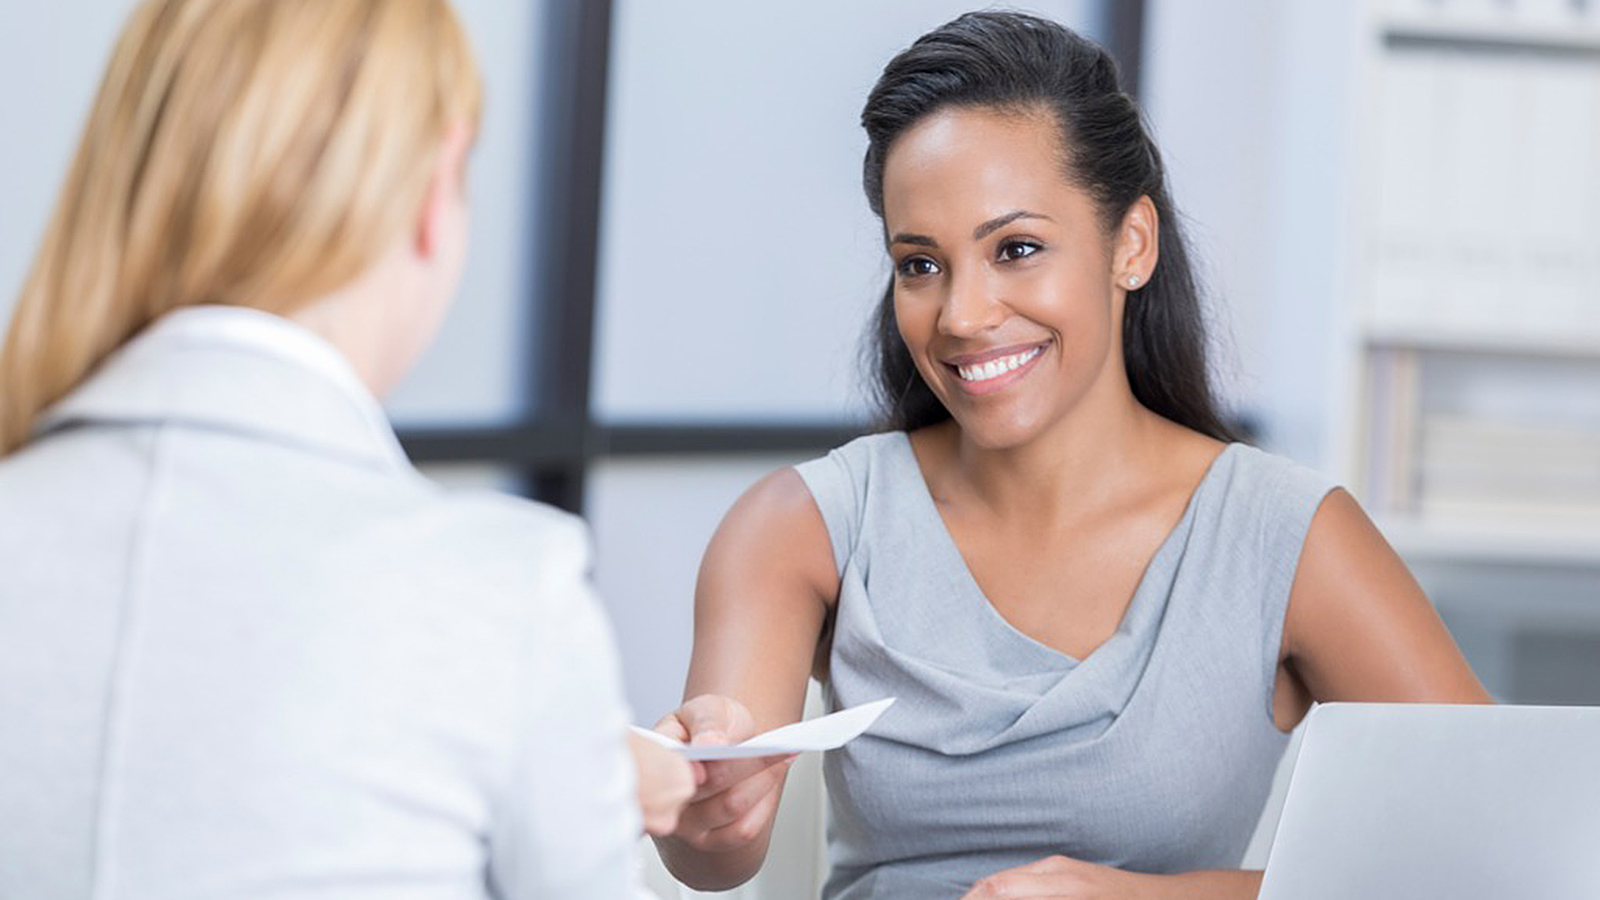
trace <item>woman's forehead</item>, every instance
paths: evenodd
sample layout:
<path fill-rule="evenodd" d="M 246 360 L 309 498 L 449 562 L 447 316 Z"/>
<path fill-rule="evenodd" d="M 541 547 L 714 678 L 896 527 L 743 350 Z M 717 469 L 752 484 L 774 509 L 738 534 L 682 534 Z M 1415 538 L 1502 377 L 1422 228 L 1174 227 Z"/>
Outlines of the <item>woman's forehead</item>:
<path fill-rule="evenodd" d="M 896 140 L 885 159 L 884 212 L 887 221 L 932 219 L 959 228 L 968 217 L 967 227 L 1011 210 L 1049 207 L 1069 216 L 1088 203 L 1088 198 L 1065 178 L 1059 132 L 1052 115 L 960 106 L 936 112 L 915 124 Z"/>

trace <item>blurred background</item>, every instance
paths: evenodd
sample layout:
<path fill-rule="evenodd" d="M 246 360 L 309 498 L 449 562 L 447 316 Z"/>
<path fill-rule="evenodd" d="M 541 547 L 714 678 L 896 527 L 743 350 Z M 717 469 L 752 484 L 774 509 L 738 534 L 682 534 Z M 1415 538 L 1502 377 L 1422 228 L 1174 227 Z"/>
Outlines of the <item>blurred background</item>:
<path fill-rule="evenodd" d="M 1016 4 L 1071 25 L 1112 48 L 1147 112 L 1203 264 L 1227 406 L 1264 447 L 1330 473 L 1354 490 L 1417 573 L 1491 691 L 1513 702 L 1600 704 L 1600 0 L 1062 0 Z M 689 654 L 692 589 L 700 552 L 729 503 L 765 472 L 821 454 L 866 427 L 858 335 L 888 272 L 877 227 L 861 197 L 859 107 L 882 65 L 913 38 L 976 4 L 951 0 L 812 0 L 797 4 L 729 0 L 455 0 L 475 39 L 490 87 L 483 132 L 473 161 L 474 244 L 460 298 L 438 343 L 388 404 L 412 457 L 443 482 L 516 491 L 583 513 L 595 528 L 598 584 L 615 620 L 637 720 L 649 723 L 676 704 Z M 112 40 L 134 0 L 0 4 L 0 107 L 9 126 L 0 174 L 0 313 L 7 313 L 39 239 Z"/>

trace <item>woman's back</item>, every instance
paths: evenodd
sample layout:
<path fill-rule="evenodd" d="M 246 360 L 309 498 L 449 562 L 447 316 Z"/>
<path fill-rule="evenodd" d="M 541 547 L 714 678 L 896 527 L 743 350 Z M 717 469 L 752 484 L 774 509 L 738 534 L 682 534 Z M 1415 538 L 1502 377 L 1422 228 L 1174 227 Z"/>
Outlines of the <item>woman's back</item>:
<path fill-rule="evenodd" d="M 333 349 L 293 324 L 251 310 L 212 308 L 176 312 L 136 339 L 45 419 L 46 433 L 0 464 L 0 677 L 0 897 L 48 900 L 158 896 L 482 898 L 493 884 L 500 897 L 551 889 L 564 897 L 624 897 L 636 817 L 621 734 L 625 721 L 609 634 L 584 581 L 587 555 L 581 528 L 563 514 L 506 498 L 448 496 L 411 470 L 378 408 Z"/>

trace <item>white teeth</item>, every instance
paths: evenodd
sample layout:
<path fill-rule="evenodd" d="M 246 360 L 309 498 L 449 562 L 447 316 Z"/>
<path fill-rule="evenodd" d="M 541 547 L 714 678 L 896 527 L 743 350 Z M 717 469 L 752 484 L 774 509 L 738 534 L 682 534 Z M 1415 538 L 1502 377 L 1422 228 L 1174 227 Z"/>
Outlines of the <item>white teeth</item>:
<path fill-rule="evenodd" d="M 1042 351 L 1043 347 L 1036 347 L 1021 353 L 988 361 L 982 364 L 957 367 L 959 378 L 967 382 L 988 380 L 1013 371 L 1029 362 Z"/>

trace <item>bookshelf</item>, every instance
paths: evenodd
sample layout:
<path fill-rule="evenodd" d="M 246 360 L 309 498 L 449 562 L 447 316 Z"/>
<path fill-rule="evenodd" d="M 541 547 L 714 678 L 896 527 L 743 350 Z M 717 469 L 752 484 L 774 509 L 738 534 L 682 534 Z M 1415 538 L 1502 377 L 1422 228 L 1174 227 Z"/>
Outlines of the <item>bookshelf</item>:
<path fill-rule="evenodd" d="M 1600 536 L 1583 530 L 1561 528 L 1557 526 L 1520 526 L 1469 520 L 1432 522 L 1405 515 L 1379 516 L 1377 523 L 1389 540 L 1412 560 L 1489 564 L 1505 564 L 1586 568 L 1600 558 Z"/>
<path fill-rule="evenodd" d="M 1587 359 L 1600 359 L 1600 336 L 1579 333 L 1519 334 L 1458 327 L 1443 324 L 1420 327 L 1374 327 L 1363 333 L 1367 352 L 1409 348 L 1420 351 L 1475 353 L 1489 355 L 1565 358 L 1581 361 Z"/>
<path fill-rule="evenodd" d="M 1516 4 L 1498 4 L 1486 14 L 1474 16 L 1452 15 L 1449 2 L 1427 4 L 1438 8 L 1434 11 L 1424 9 L 1405 12 L 1387 14 L 1379 17 L 1379 26 L 1386 41 L 1397 43 L 1438 43 L 1442 45 L 1478 45 L 1507 48 L 1523 47 L 1535 52 L 1549 51 L 1600 52 L 1600 17 L 1583 14 L 1577 4 L 1563 4 L 1563 11 L 1529 20 L 1518 16 Z"/>
<path fill-rule="evenodd" d="M 1600 0 L 1366 0 L 1357 168 L 1351 294 L 1343 345 L 1349 354 L 1351 445 L 1339 448 L 1353 486 L 1403 556 L 1438 563 L 1556 566 L 1593 571 L 1595 607 L 1600 611 Z"/>

